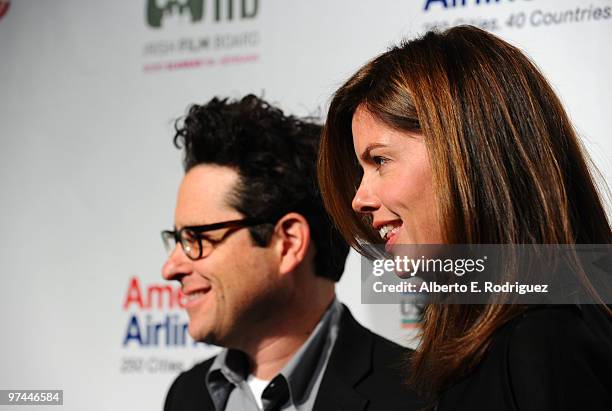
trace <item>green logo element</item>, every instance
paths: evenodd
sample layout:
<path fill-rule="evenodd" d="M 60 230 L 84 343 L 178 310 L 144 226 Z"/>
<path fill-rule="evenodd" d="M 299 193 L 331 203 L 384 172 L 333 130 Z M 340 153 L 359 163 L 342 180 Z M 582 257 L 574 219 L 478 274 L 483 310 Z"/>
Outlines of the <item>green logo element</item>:
<path fill-rule="evenodd" d="M 167 0 L 163 6 L 158 5 L 159 1 L 157 0 L 147 0 L 147 22 L 152 27 L 158 28 L 162 26 L 163 19 L 176 14 L 181 15 L 188 13 L 191 17 L 191 21 L 194 22 L 202 20 L 204 13 L 204 0 L 185 0 L 181 1 L 177 0 Z"/>

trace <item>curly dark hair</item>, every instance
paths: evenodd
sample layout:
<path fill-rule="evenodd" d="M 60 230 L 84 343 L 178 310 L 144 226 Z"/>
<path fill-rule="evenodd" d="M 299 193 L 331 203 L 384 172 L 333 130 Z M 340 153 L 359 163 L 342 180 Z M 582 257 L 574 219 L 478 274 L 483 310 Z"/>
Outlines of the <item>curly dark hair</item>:
<path fill-rule="evenodd" d="M 337 282 L 342 275 L 349 247 L 335 228 L 324 208 L 316 179 L 316 161 L 322 127 L 312 121 L 285 115 L 282 110 L 271 105 L 255 95 L 248 95 L 239 100 L 214 98 L 204 105 L 191 105 L 186 116 L 175 121 L 174 145 L 185 149 L 184 164 L 185 173 L 199 164 L 210 164 L 230 167 L 238 172 L 240 181 L 231 198 L 231 206 L 246 216 L 272 221 L 289 212 L 296 212 L 304 216 L 308 222 L 316 252 L 314 261 L 316 274 Z M 269 244 L 274 224 L 264 224 L 248 228 L 255 245 L 263 247 Z"/>

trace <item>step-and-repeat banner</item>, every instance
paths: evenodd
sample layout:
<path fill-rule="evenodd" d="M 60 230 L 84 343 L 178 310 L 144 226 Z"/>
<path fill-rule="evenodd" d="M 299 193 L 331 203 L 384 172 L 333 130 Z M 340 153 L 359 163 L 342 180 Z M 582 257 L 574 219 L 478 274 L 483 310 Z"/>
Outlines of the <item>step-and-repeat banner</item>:
<path fill-rule="evenodd" d="M 612 1 L 608 0 L 210 0 L 51 0 L 0 1 L 0 155 L 1 181 L 0 314 L 2 322 L 0 389 L 64 389 L 63 410 L 160 410 L 170 381 L 181 371 L 217 352 L 215 347 L 194 343 L 186 331 L 187 317 L 182 310 L 177 284 L 166 283 L 159 274 L 165 255 L 158 232 L 172 226 L 175 194 L 182 175 L 179 151 L 172 146 L 173 122 L 191 103 L 204 102 L 216 95 L 234 97 L 255 92 L 292 114 L 324 116 L 331 94 L 359 66 L 403 38 L 415 36 L 431 28 L 470 24 L 485 28 L 523 49 L 537 63 L 558 92 L 604 179 L 612 182 L 612 146 L 610 135 L 612 80 Z M 410 304 L 368 305 L 360 304 L 360 259 L 352 253 L 337 293 L 363 324 L 400 343 L 413 346 L 418 314 Z"/>

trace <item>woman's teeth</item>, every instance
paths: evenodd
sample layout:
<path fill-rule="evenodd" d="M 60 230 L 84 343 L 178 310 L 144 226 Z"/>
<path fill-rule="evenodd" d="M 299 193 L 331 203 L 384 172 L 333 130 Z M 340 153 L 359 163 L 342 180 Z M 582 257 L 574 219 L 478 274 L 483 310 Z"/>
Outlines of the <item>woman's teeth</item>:
<path fill-rule="evenodd" d="M 401 226 L 401 224 L 397 225 L 398 224 L 387 224 L 385 225 L 379 229 L 379 233 L 382 239 L 386 241 L 391 234 L 395 234 L 399 229 Z"/>

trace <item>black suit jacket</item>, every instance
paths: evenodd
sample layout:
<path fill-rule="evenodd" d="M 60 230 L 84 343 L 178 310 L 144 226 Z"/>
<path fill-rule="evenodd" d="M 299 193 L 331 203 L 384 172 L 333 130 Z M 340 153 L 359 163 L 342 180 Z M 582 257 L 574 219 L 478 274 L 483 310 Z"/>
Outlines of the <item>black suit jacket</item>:
<path fill-rule="evenodd" d="M 421 409 L 422 405 L 414 392 L 408 389 L 404 383 L 407 377 L 405 367 L 411 351 L 373 333 L 358 323 L 345 306 L 340 321 L 338 336 L 322 379 L 314 406 L 314 411 L 395 411 L 408 411 Z M 164 411 L 202 411 L 207 410 L 214 411 L 214 406 L 205 385 L 205 376 L 215 358 L 211 358 L 180 374 L 173 383 L 167 395 Z"/>
<path fill-rule="evenodd" d="M 612 411 L 612 321 L 600 306 L 591 305 L 577 306 L 540 306 L 532 308 L 500 328 L 494 337 L 487 355 L 471 374 L 442 393 L 437 411 L 598 411 Z"/>

